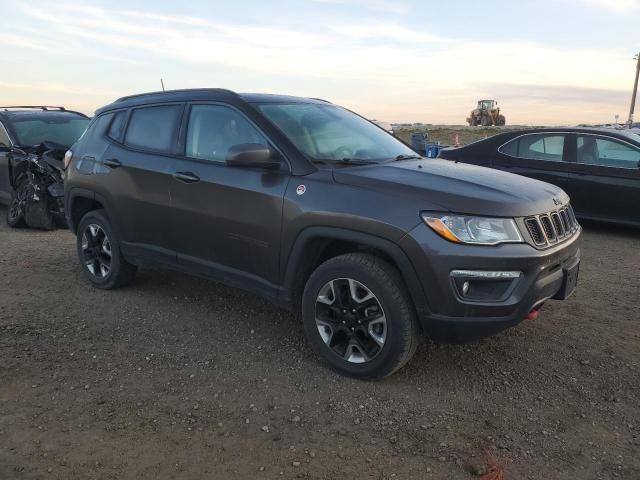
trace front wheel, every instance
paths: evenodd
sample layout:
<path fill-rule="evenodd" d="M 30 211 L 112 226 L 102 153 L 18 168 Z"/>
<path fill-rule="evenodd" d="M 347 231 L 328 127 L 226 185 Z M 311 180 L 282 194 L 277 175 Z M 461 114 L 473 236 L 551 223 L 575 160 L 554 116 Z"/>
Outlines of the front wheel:
<path fill-rule="evenodd" d="M 18 184 L 13 195 L 10 203 L 7 209 L 7 223 L 10 228 L 18 228 L 26 226 L 25 217 L 25 211 L 26 203 L 29 193 L 29 181 L 24 177 Z"/>
<path fill-rule="evenodd" d="M 119 240 L 103 210 L 97 210 L 86 213 L 79 223 L 77 234 L 77 245 L 78 255 L 85 275 L 94 286 L 103 289 L 115 289 L 126 285 L 134 279 L 137 271 L 136 267 L 128 262 L 122 257 L 119 246 Z"/>
<path fill-rule="evenodd" d="M 342 255 L 329 260 L 318 267 L 309 279 L 303 293 L 302 310 L 305 333 L 314 350 L 331 367 L 341 373 L 358 378 L 381 378 L 392 374 L 406 364 L 415 352 L 419 336 L 414 310 L 399 273 L 388 263 L 372 255 L 359 253 Z"/>

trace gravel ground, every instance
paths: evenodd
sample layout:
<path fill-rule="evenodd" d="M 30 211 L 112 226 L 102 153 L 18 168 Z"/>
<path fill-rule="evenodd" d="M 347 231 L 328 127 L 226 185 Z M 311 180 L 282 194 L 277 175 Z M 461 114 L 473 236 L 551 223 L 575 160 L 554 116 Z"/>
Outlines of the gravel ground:
<path fill-rule="evenodd" d="M 640 232 L 587 225 L 582 240 L 583 260 L 580 285 L 576 295 L 568 301 L 547 303 L 538 319 L 478 343 L 465 346 L 441 346 L 425 341 L 409 365 L 388 380 L 366 383 L 342 377 L 320 366 L 305 344 L 299 320 L 252 295 L 177 273 L 142 269 L 136 282 L 125 290 L 106 292 L 91 288 L 83 278 L 76 259 L 74 237 L 67 231 L 46 232 L 10 230 L 0 221 L 0 479 L 44 478 L 77 479 L 172 478 L 189 479 L 368 478 L 473 479 L 486 470 L 489 455 L 505 468 L 505 479 L 561 479 L 640 478 Z"/>

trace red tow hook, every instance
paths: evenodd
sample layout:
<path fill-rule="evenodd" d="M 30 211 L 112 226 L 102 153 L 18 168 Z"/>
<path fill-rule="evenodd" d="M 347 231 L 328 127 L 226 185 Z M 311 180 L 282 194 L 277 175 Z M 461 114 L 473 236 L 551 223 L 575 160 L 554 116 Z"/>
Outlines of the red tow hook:
<path fill-rule="evenodd" d="M 525 320 L 535 320 L 537 319 L 539 314 L 539 310 L 537 309 L 533 309 L 535 310 L 531 310 L 525 317 Z"/>

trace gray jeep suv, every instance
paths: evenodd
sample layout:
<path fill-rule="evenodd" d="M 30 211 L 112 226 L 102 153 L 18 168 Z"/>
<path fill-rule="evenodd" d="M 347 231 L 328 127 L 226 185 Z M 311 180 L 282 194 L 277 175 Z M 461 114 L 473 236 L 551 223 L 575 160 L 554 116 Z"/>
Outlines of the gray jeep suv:
<path fill-rule="evenodd" d="M 575 289 L 580 259 L 577 241 L 581 232 L 564 191 L 551 185 L 504 172 L 444 160 L 424 159 L 384 130 L 352 112 L 322 100 L 258 94 L 239 94 L 223 89 L 197 89 L 126 96 L 99 110 L 86 132 L 66 155 L 65 203 L 70 229 L 76 234 L 79 259 L 88 280 L 98 288 L 113 289 L 131 282 L 139 266 L 159 265 L 205 277 L 261 295 L 281 306 L 300 313 L 309 344 L 333 369 L 360 378 L 383 377 L 396 371 L 410 359 L 422 334 L 443 342 L 471 341 L 498 332 L 536 314 L 546 300 L 567 298 Z"/>

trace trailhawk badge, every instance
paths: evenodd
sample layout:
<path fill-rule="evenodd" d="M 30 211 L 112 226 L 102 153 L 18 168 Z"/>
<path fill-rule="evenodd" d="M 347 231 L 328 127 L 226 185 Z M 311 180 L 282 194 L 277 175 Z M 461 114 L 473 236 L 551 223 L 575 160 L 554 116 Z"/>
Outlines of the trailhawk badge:
<path fill-rule="evenodd" d="M 297 195 L 301 196 L 302 195 L 306 192 L 306 186 L 304 185 L 299 185 L 296 189 L 296 191 Z"/>

